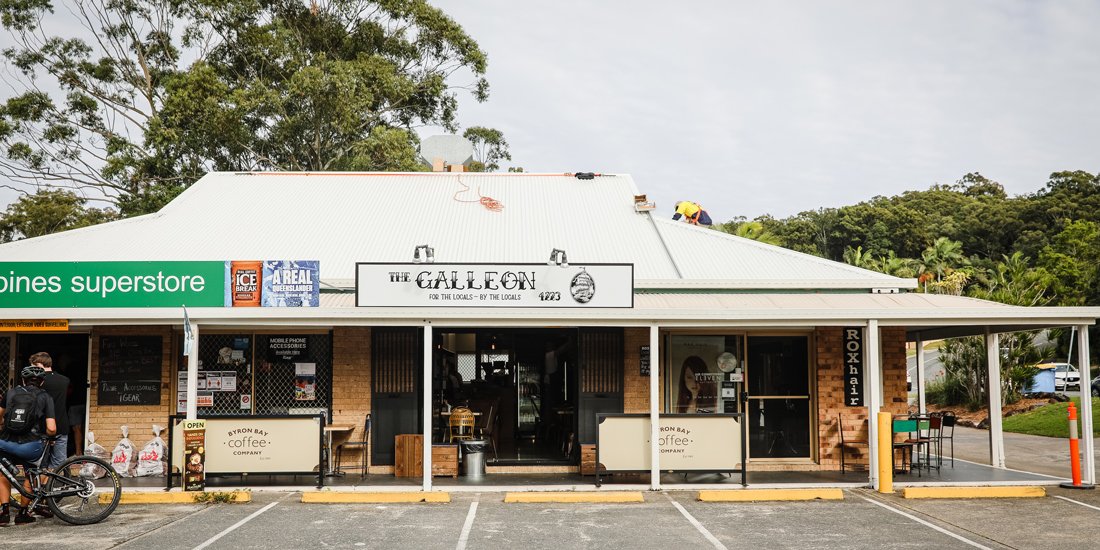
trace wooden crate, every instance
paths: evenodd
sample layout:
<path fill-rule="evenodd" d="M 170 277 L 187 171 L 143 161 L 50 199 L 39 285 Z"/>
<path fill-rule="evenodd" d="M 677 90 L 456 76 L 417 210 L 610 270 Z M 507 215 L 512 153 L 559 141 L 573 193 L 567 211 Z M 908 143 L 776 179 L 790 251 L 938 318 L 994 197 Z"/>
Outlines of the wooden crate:
<path fill-rule="evenodd" d="M 457 445 L 432 445 L 432 476 L 450 476 L 456 478 L 458 477 L 458 458 L 459 454 Z"/>
<path fill-rule="evenodd" d="M 423 476 L 423 436 L 418 434 L 403 434 L 395 436 L 395 456 L 394 473 L 395 477 L 416 477 Z"/>
<path fill-rule="evenodd" d="M 596 444 L 580 444 L 581 456 L 580 471 L 582 476 L 596 474 Z"/>

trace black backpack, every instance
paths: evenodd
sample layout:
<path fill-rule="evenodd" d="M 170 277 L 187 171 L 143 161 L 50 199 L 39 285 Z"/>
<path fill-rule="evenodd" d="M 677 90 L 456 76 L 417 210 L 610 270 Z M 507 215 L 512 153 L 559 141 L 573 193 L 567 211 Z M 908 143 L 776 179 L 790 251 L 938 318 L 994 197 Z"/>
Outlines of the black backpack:
<path fill-rule="evenodd" d="M 8 401 L 4 416 L 5 432 L 16 435 L 24 435 L 32 433 L 41 423 L 41 412 L 37 405 L 39 393 L 44 392 L 40 388 L 32 387 L 18 386 Z"/>

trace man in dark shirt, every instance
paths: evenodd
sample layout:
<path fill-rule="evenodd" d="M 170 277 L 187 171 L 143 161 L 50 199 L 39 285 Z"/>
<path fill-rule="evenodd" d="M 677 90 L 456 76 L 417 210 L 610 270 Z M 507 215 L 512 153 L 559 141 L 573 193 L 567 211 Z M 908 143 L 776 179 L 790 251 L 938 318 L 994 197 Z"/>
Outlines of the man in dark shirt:
<path fill-rule="evenodd" d="M 41 455 L 44 443 L 41 437 L 57 434 L 57 428 L 53 403 L 46 392 L 40 390 L 46 375 L 41 367 L 31 365 L 21 371 L 23 385 L 10 388 L 0 403 L 0 418 L 4 418 L 5 409 L 15 401 L 17 393 L 30 393 L 35 394 L 34 416 L 40 419 L 39 423 L 31 429 L 29 433 L 11 433 L 6 426 L 0 433 L 0 451 L 8 460 L 21 461 L 34 461 Z M 8 499 L 11 494 L 11 485 L 7 478 L 0 474 L 0 494 L 6 497 L 0 505 L 0 526 L 7 526 L 11 518 Z M 26 508 L 22 508 L 16 519 L 17 524 L 33 523 L 34 519 Z M 29 487 L 29 480 L 25 480 L 25 485 Z"/>
<path fill-rule="evenodd" d="M 52 371 L 53 362 L 51 356 L 45 352 L 39 352 L 30 356 L 29 363 L 42 368 L 45 372 L 44 382 L 42 388 L 52 398 L 57 428 L 57 439 L 51 450 L 51 454 L 47 466 L 52 469 L 58 466 L 67 458 L 67 445 L 70 428 L 67 413 L 67 395 L 70 382 L 67 376 Z"/>

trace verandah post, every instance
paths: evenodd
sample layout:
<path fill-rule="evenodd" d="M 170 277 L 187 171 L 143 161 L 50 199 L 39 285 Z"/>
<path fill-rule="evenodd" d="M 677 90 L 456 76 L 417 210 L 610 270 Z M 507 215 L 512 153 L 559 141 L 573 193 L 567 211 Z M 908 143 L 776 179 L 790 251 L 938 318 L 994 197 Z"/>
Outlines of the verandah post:
<path fill-rule="evenodd" d="M 659 428 L 658 385 L 660 369 L 659 336 L 659 327 L 654 323 L 650 328 L 649 346 L 650 344 L 649 397 L 651 431 L 650 454 L 651 465 L 650 470 L 651 490 L 660 490 L 659 439 Z"/>
<path fill-rule="evenodd" d="M 423 441 L 423 482 L 422 487 L 423 491 L 432 491 L 432 441 L 431 437 L 432 415 L 432 363 L 433 359 L 432 336 L 432 326 L 426 323 L 423 327 L 423 355 L 422 378 L 422 400 L 423 406 L 422 415 L 423 421 L 422 425 Z"/>

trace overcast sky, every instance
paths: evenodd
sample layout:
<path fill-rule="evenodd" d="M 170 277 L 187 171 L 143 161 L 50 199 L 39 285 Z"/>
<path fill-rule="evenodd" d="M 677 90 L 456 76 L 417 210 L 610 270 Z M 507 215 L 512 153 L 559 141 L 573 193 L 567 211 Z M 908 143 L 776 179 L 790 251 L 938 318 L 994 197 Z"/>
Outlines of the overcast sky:
<path fill-rule="evenodd" d="M 529 171 L 587 171 L 628 173 L 669 215 L 676 200 L 689 199 L 702 203 L 717 221 L 768 213 L 778 216 L 956 181 L 967 172 L 979 171 L 1017 194 L 1039 190 L 1051 172 L 1065 169 L 1100 170 L 1100 2 L 923 1 L 919 2 L 698 2 L 606 1 L 500 2 L 485 0 L 439 0 L 435 3 L 462 24 L 488 54 L 491 97 L 484 105 L 468 100 L 460 111 L 462 124 L 495 126 L 505 132 L 516 163 Z"/>
<path fill-rule="evenodd" d="M 1067 169 L 1100 170 L 1100 1 L 759 2 L 755 3 L 623 1 L 546 1 L 434 0 L 478 41 L 488 55 L 491 98 L 481 105 L 464 96 L 459 115 L 461 124 L 493 126 L 505 132 L 517 165 L 538 172 L 594 171 L 632 174 L 640 187 L 670 216 L 675 200 L 689 199 L 702 203 L 717 221 L 768 213 L 779 216 L 955 181 L 969 171 L 979 171 L 1017 194 L 1038 190 L 1052 171 Z M 0 205 L 12 199 L 0 189 Z"/>

